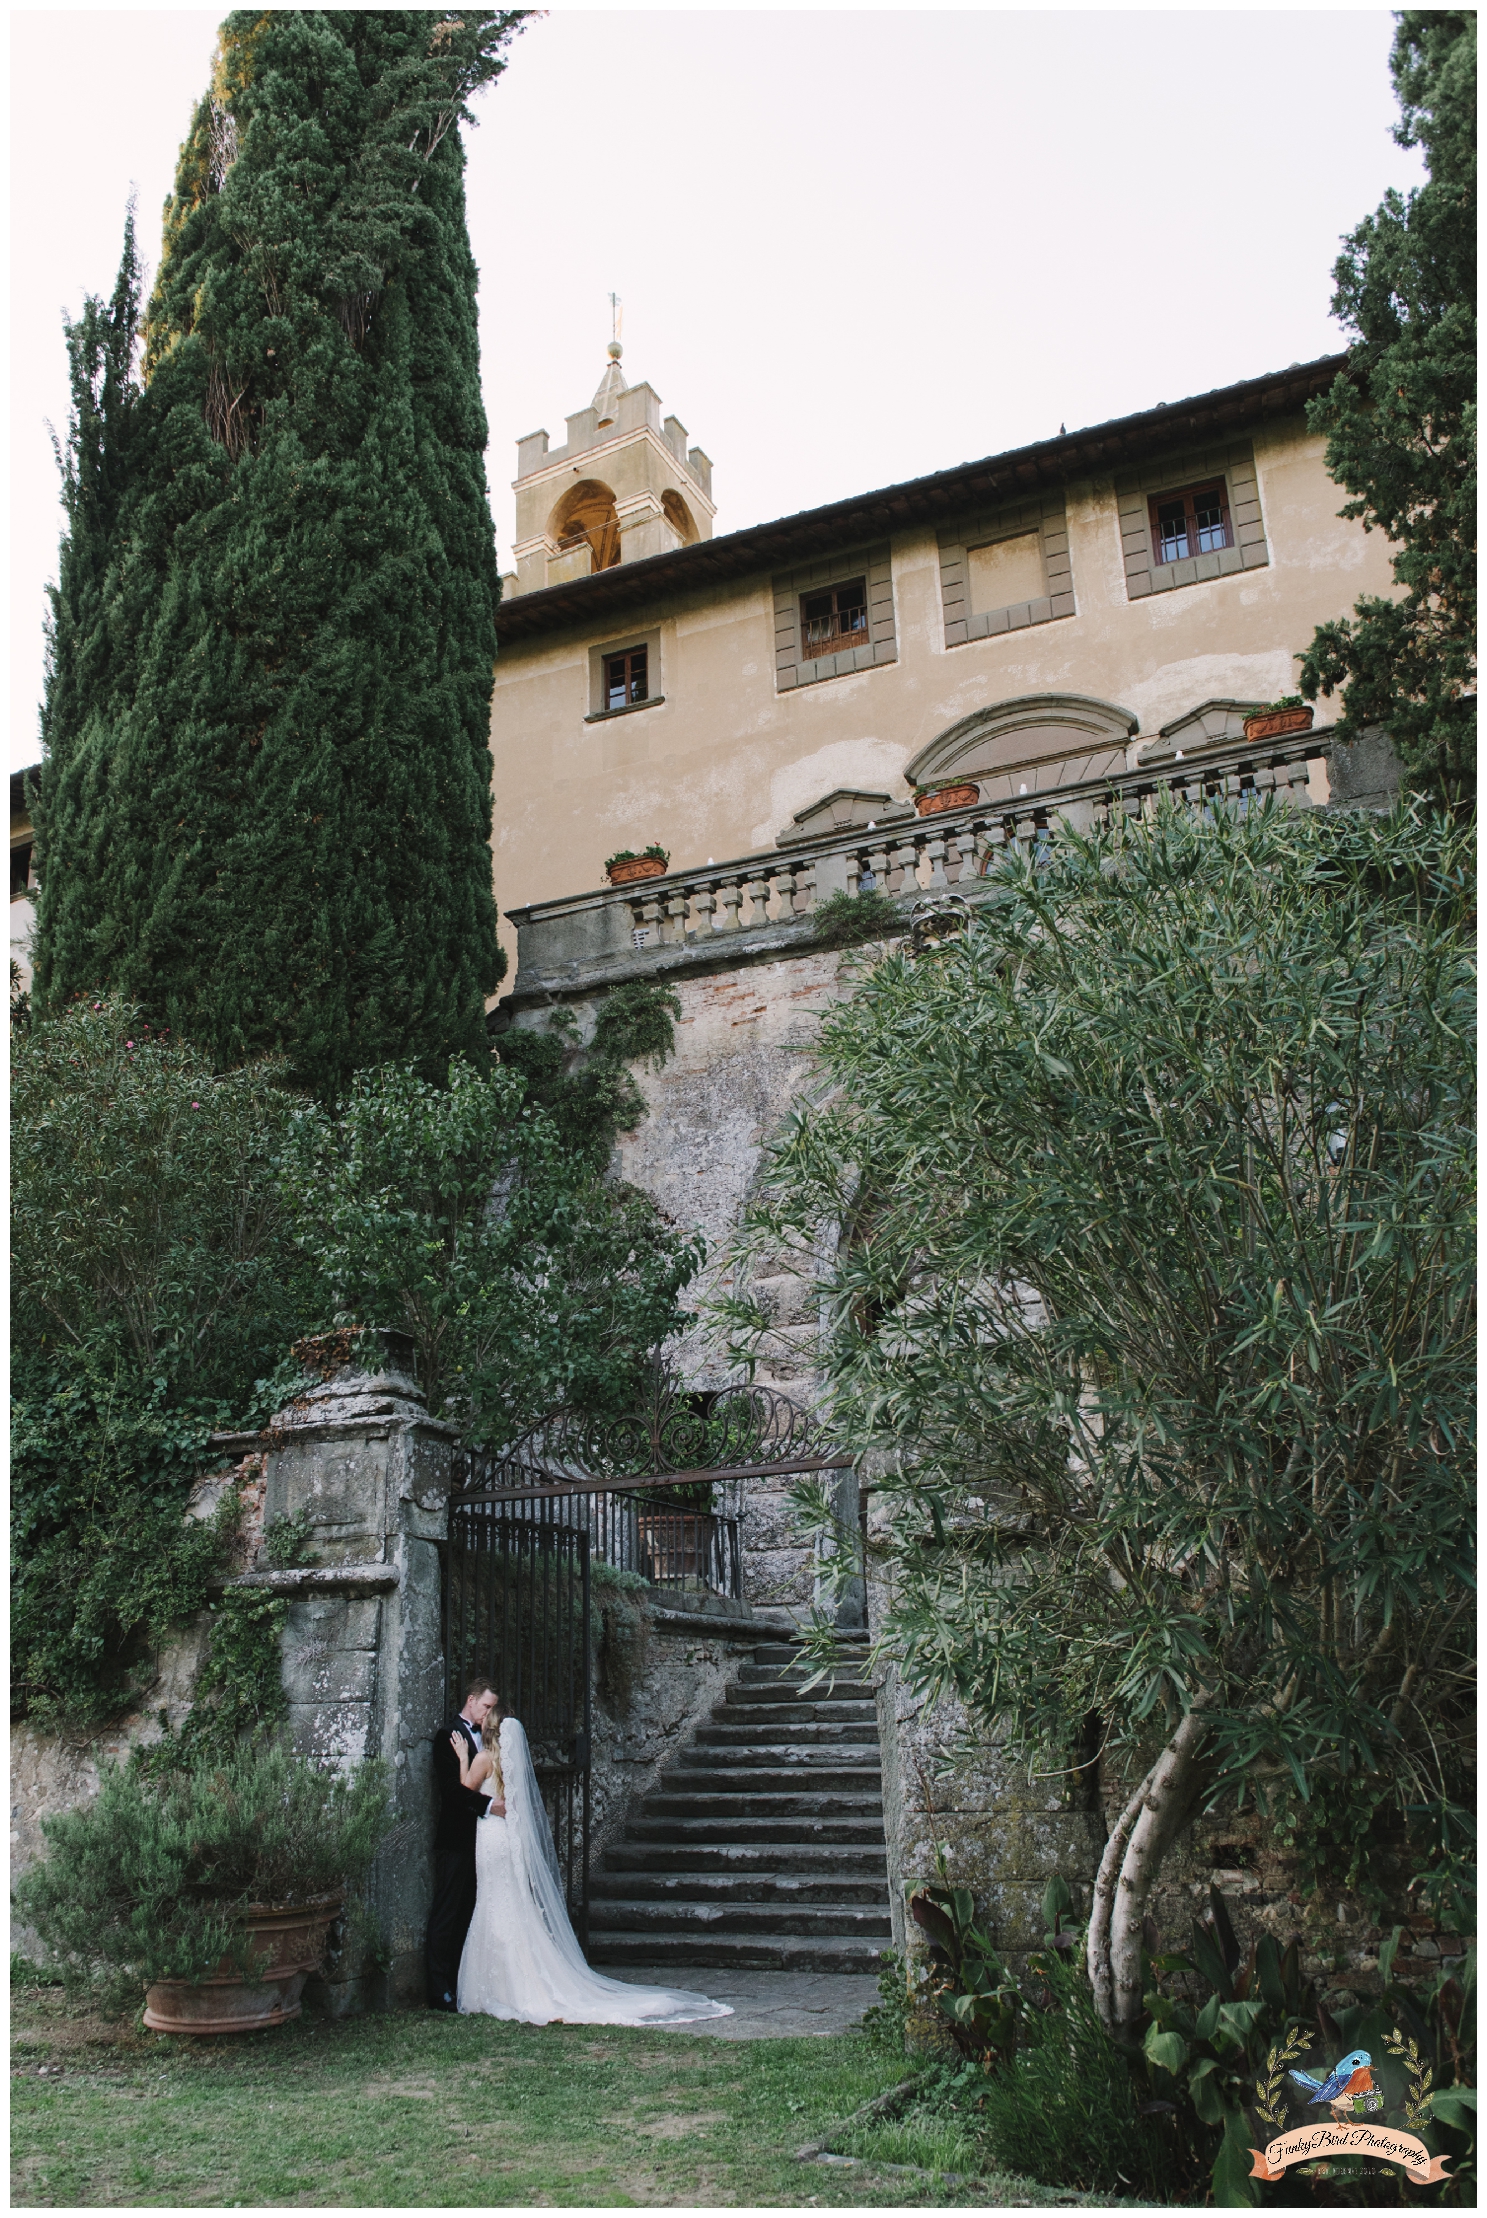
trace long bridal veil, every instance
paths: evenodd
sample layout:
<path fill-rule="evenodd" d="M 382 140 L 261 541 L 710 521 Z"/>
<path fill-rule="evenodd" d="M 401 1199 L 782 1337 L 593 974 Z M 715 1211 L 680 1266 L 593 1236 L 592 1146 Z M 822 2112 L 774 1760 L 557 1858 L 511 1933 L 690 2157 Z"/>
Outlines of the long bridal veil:
<path fill-rule="evenodd" d="M 512 1717 L 502 1723 L 499 1736 L 507 1827 L 519 1897 L 530 1902 L 550 1948 L 539 1952 L 550 1960 L 541 1967 L 552 2016 L 578 2023 L 655 2025 L 694 2022 L 733 2014 L 731 2007 L 690 1991 L 636 1985 L 602 1976 L 587 1965 L 569 1920 L 559 1865 L 522 1724 Z"/>

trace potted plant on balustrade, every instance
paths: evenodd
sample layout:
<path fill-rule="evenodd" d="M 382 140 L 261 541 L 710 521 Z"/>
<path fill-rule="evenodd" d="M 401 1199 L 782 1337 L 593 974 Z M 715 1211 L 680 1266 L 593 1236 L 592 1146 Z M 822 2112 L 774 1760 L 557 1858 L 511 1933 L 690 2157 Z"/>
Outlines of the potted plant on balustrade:
<path fill-rule="evenodd" d="M 669 852 L 658 844 L 652 843 L 642 851 L 622 850 L 607 858 L 604 867 L 611 885 L 620 885 L 664 875 L 669 863 Z"/>
<path fill-rule="evenodd" d="M 1314 710 L 1298 694 L 1281 697 L 1244 718 L 1243 734 L 1246 741 L 1252 742 L 1304 732 L 1312 728 Z"/>
<path fill-rule="evenodd" d="M 981 795 L 978 782 L 961 779 L 918 788 L 915 792 L 915 806 L 918 814 L 922 817 L 975 804 Z"/>
<path fill-rule="evenodd" d="M 281 1740 L 262 1737 L 226 1750 L 162 1763 L 160 1750 L 137 1750 L 126 1765 L 104 1765 L 98 1795 L 87 1806 L 42 1821 L 49 1852 L 18 1882 L 13 1899 L 18 1916 L 38 1933 L 67 1984 L 117 2004 L 145 1992 L 144 2024 L 159 2031 L 216 2035 L 272 2027 L 299 2016 L 304 1981 L 324 1960 L 330 1926 L 366 1873 L 391 1824 L 385 1768 L 364 1763 L 349 1774 L 292 1752 Z"/>

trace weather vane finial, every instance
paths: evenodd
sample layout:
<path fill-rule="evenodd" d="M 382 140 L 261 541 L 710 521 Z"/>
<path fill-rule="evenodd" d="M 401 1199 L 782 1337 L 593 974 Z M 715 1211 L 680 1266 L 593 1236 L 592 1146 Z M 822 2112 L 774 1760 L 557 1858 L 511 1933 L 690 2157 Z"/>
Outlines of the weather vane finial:
<path fill-rule="evenodd" d="M 621 337 L 623 314 L 622 302 L 616 293 L 611 292 L 609 296 L 612 319 L 612 334 L 610 343 L 607 351 L 612 359 L 618 360 L 622 354 Z"/>

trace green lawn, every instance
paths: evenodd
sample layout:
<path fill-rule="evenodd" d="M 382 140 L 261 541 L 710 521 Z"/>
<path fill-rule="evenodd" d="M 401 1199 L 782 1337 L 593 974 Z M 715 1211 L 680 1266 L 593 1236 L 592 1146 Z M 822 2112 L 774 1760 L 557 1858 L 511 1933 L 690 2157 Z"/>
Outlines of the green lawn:
<path fill-rule="evenodd" d="M 1069 2201 L 1044 2189 L 1001 2182 L 956 2187 L 880 2167 L 835 2168 L 794 2162 L 794 2151 L 904 2076 L 905 2062 L 856 2034 L 738 2042 L 636 2029 L 533 2028 L 415 2013 L 331 2023 L 315 2020 L 233 2042 L 192 2041 L 70 2016 L 57 1990 L 17 1989 L 13 1997 L 12 2196 L 15 2205 L 730 2206 L 908 2206 Z"/>

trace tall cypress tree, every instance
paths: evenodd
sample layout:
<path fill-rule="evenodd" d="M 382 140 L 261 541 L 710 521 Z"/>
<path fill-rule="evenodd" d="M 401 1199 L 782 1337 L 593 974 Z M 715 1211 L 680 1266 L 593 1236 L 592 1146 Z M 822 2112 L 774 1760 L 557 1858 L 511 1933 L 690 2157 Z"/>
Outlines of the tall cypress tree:
<path fill-rule="evenodd" d="M 1476 16 L 1471 10 L 1402 10 L 1389 63 L 1402 114 L 1393 136 L 1425 151 L 1429 181 L 1404 198 L 1394 191 L 1349 237 L 1334 270 L 1333 313 L 1356 335 L 1345 371 L 1307 411 L 1312 429 L 1328 434 L 1327 469 L 1354 496 L 1339 513 L 1382 531 L 1398 550 L 1391 561 L 1399 595 L 1360 599 L 1352 616 L 1320 625 L 1302 659 L 1301 686 L 1308 699 L 1343 689 L 1339 736 L 1351 739 L 1372 723 L 1386 726 L 1416 784 L 1459 800 L 1474 788 L 1476 700 Z"/>
<path fill-rule="evenodd" d="M 93 302 L 72 339 L 75 395 L 68 516 L 44 717 L 48 749 L 38 813 L 37 1003 L 43 1010 L 100 984 L 128 996 L 227 1063 L 283 1048 L 301 1079 L 332 1093 L 358 1065 L 482 1048 L 484 999 L 502 973 L 491 884 L 488 722 L 498 578 L 483 459 L 473 264 L 466 231 L 461 133 L 472 91 L 496 78 L 523 14 L 284 10 L 227 17 L 214 76 L 182 151 L 145 331 L 142 385 L 130 387 L 132 242 L 110 310 Z"/>

